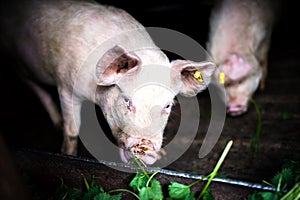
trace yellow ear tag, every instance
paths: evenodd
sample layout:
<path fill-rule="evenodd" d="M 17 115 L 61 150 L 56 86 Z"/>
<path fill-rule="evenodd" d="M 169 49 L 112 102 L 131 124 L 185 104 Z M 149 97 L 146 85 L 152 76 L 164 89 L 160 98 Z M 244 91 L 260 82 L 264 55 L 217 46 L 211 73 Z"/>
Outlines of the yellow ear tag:
<path fill-rule="evenodd" d="M 219 82 L 222 84 L 226 83 L 225 82 L 225 76 L 224 72 L 221 72 L 219 75 Z"/>
<path fill-rule="evenodd" d="M 195 78 L 200 82 L 203 82 L 203 79 L 201 74 L 200 71 L 197 70 L 196 72 L 195 70 L 194 77 Z"/>

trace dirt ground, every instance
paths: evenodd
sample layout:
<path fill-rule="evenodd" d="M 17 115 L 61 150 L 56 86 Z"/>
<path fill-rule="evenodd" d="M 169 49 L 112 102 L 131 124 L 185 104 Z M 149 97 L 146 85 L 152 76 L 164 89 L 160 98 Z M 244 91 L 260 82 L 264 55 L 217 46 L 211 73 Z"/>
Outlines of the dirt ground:
<path fill-rule="evenodd" d="M 262 180 L 268 180 L 275 174 L 286 159 L 300 159 L 300 137 L 299 133 L 300 117 L 300 62 L 299 31 L 294 30 L 295 13 L 292 5 L 284 3 L 272 37 L 272 42 L 269 55 L 269 67 L 266 90 L 262 91 L 256 91 L 254 98 L 261 109 L 262 123 L 262 132 L 259 142 L 258 152 L 253 152 L 250 147 L 251 139 L 256 130 L 257 122 L 257 117 L 254 107 L 250 105 L 248 112 L 240 117 L 227 117 L 221 136 L 213 149 L 206 157 L 199 159 L 198 152 L 201 145 L 209 123 L 210 99 L 208 92 L 198 95 L 202 115 L 198 133 L 193 143 L 183 156 L 166 168 L 178 171 L 193 172 L 206 175 L 213 169 L 227 142 L 232 139 L 234 144 L 220 171 L 221 174 L 231 178 L 261 183 Z M 11 68 L 11 61 L 2 63 L 0 77 L 1 96 L 0 101 L 1 110 L 0 117 L 0 131 L 9 147 L 14 148 L 31 148 L 43 151 L 60 152 L 62 137 L 61 131 L 54 128 L 46 112 L 37 98 L 14 74 Z M 186 1 L 162 1 L 158 3 L 153 2 L 143 6 L 139 3 L 133 6 L 116 0 L 114 4 L 125 9 L 146 26 L 153 26 L 174 29 L 192 37 L 204 46 L 207 38 L 208 18 L 211 5 L 211 1 L 206 1 L 200 6 Z M 166 136 L 173 135 L 180 118 L 174 112 L 167 127 Z M 83 145 L 79 146 L 79 156 L 89 156 Z M 56 92 L 54 88 L 49 88 L 52 93 Z"/>

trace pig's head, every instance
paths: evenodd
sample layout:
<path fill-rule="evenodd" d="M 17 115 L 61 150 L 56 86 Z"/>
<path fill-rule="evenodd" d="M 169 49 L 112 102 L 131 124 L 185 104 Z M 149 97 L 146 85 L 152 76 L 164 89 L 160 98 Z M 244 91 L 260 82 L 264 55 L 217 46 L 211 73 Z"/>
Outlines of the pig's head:
<path fill-rule="evenodd" d="M 259 66 L 257 60 L 252 56 L 246 57 L 244 58 L 236 54 L 231 54 L 225 62 L 218 66 L 220 68 L 215 73 L 215 77 L 221 82 L 222 77 L 221 73 L 223 73 L 224 83 L 225 88 L 226 92 L 226 97 L 227 113 L 232 116 L 237 116 L 242 114 L 247 111 L 248 103 L 249 99 L 252 98 L 253 93 L 255 92 L 259 84 L 262 74 L 262 70 Z"/>
<path fill-rule="evenodd" d="M 215 66 L 212 62 L 202 62 L 198 63 L 182 60 L 177 60 L 170 63 L 164 54 L 159 50 L 142 50 L 138 52 L 126 52 L 121 46 L 115 46 L 104 54 L 97 64 L 97 73 L 96 73 L 98 84 L 102 90 L 99 99 L 99 104 L 118 143 L 120 150 L 121 159 L 126 163 L 131 160 L 132 154 L 147 164 L 152 164 L 158 159 L 163 140 L 163 132 L 169 117 L 173 103 L 174 97 L 179 93 L 186 96 L 194 96 L 199 92 L 205 89 L 213 73 Z M 195 71 L 201 71 L 203 82 L 200 82 L 193 77 Z M 163 85 L 158 83 L 157 79 L 163 73 L 166 80 Z M 160 65 L 160 70 L 152 66 L 154 70 L 150 71 L 149 60 L 157 66 Z"/>

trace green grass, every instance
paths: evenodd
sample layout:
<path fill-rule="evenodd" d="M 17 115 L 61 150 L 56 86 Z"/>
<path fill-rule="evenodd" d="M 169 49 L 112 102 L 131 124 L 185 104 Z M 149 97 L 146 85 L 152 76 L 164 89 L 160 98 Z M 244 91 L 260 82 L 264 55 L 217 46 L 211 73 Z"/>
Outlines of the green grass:
<path fill-rule="evenodd" d="M 248 200 L 295 200 L 300 199 L 300 162 L 293 161 L 289 160 L 284 163 L 281 170 L 274 176 L 270 182 L 264 181 L 263 182 L 268 185 L 272 186 L 276 188 L 276 191 L 272 192 L 268 191 L 256 191 L 252 194 L 248 196 Z"/>
<path fill-rule="evenodd" d="M 251 147 L 254 152 L 258 152 L 259 144 L 259 140 L 261 135 L 262 129 L 262 123 L 261 112 L 259 107 L 257 103 L 254 99 L 250 99 L 249 102 L 253 104 L 255 108 L 257 116 L 257 126 L 256 131 L 251 140 Z"/>
<path fill-rule="evenodd" d="M 133 156 L 133 160 L 139 168 L 141 172 L 137 172 L 135 176 L 128 185 L 132 188 L 132 190 L 122 189 L 123 188 L 106 191 L 99 185 L 95 185 L 95 181 L 96 177 L 92 175 L 90 182 L 85 178 L 83 180 L 86 189 L 82 190 L 77 188 L 69 187 L 65 185 L 61 178 L 61 185 L 56 193 L 55 199 L 66 200 L 72 199 L 73 200 L 118 200 L 122 199 L 122 194 L 125 192 L 130 194 L 134 197 L 139 200 L 161 200 L 165 199 L 170 200 L 174 199 L 185 200 L 194 200 L 198 199 L 209 200 L 214 200 L 214 198 L 210 191 L 210 186 L 213 178 L 217 176 L 218 172 L 228 153 L 231 147 L 233 142 L 229 141 L 224 150 L 213 171 L 207 176 L 202 179 L 194 181 L 192 184 L 186 185 L 176 182 L 171 182 L 168 186 L 168 197 L 164 197 L 162 188 L 161 184 L 155 177 L 159 172 L 159 171 L 152 173 L 147 173 L 140 160 Z M 196 198 L 194 193 L 189 189 L 194 186 L 200 182 L 206 180 L 207 180 L 206 184 L 199 194 L 197 198 Z"/>

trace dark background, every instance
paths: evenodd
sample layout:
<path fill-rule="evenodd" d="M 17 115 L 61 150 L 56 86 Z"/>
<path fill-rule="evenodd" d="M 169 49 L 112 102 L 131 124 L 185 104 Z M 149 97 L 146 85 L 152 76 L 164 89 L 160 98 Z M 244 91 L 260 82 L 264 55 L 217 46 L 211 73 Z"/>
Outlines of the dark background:
<path fill-rule="evenodd" d="M 270 177 L 280 166 L 285 158 L 292 158 L 295 154 L 299 154 L 300 138 L 299 132 L 300 112 L 299 106 L 300 100 L 300 85 L 299 76 L 300 72 L 299 39 L 300 34 L 299 27 L 299 10 L 295 1 L 283 1 L 279 8 L 272 38 L 269 56 L 269 77 L 267 83 L 267 88 L 265 92 L 258 91 L 255 96 L 262 109 L 263 125 L 263 130 L 266 134 L 261 138 L 264 145 L 259 154 L 252 154 L 244 149 L 248 144 L 251 138 L 251 133 L 254 133 L 257 119 L 252 106 L 248 113 L 241 117 L 227 119 L 223 134 L 214 152 L 204 159 L 201 164 L 194 164 L 192 156 L 198 153 L 192 150 L 185 156 L 186 160 L 180 160 L 169 168 L 181 171 L 195 171 L 199 173 L 207 174 L 214 165 L 227 139 L 234 138 L 237 142 L 235 148 L 228 162 L 224 167 L 224 172 L 232 177 L 258 181 L 266 177 Z M 13 62 L 1 49 L 0 88 L 1 93 L 0 100 L 0 132 L 10 149 L 21 148 L 31 148 L 54 152 L 60 152 L 62 133 L 54 127 L 42 105 L 32 91 L 28 89 L 14 73 L 12 69 Z M 146 27 L 160 27 L 172 29 L 185 34 L 196 40 L 204 47 L 208 36 L 208 21 L 213 2 L 208 0 L 198 1 L 187 0 L 135 1 L 104 1 L 105 4 L 114 5 L 127 11 Z M 293 118 L 289 121 L 282 121 L 280 115 L 285 112 L 293 113 Z M 85 156 L 89 155 L 81 144 L 79 154 Z M 50 87 L 49 90 L 57 101 L 56 89 Z M 199 139 L 195 141 L 195 145 L 201 143 L 201 133 Z M 172 130 L 172 119 L 167 129 Z M 204 92 L 203 99 L 208 98 L 208 94 Z M 251 129 L 250 133 L 246 132 Z M 199 149 L 198 145 L 195 149 Z"/>

